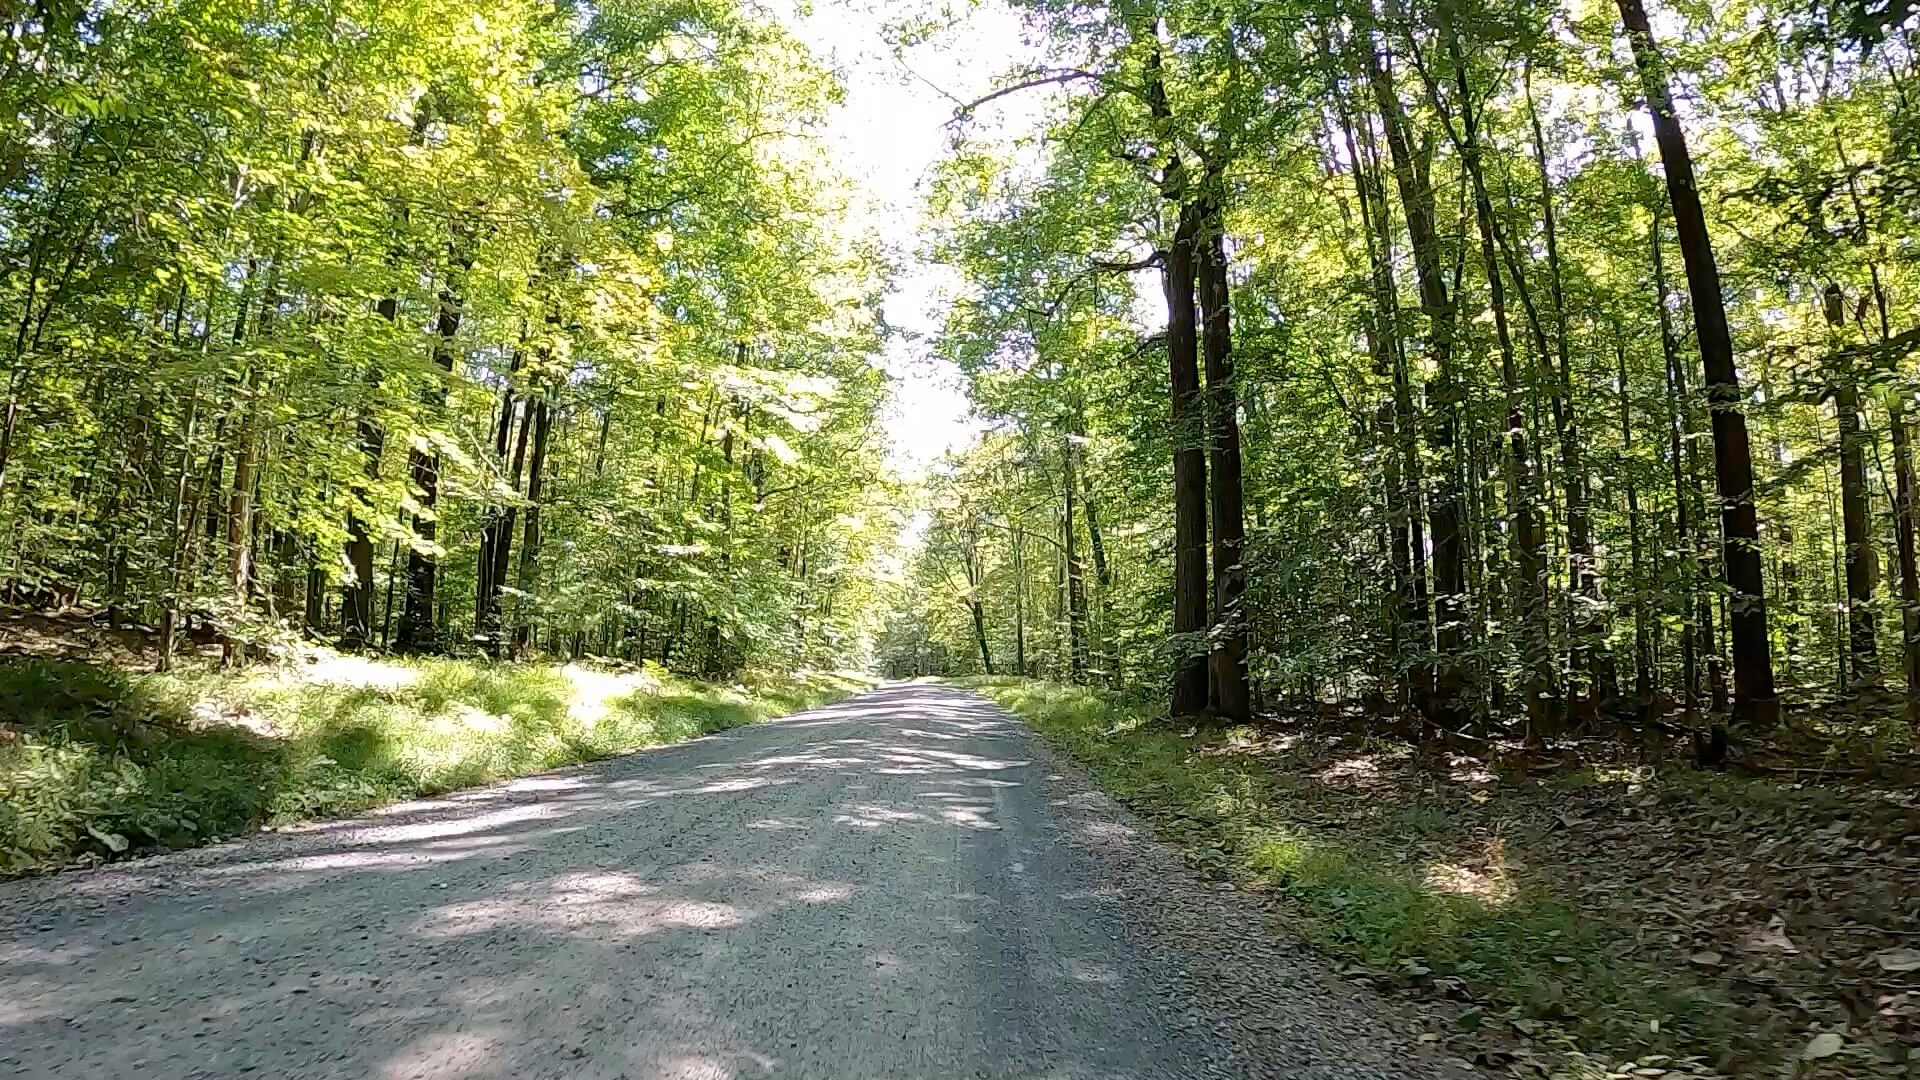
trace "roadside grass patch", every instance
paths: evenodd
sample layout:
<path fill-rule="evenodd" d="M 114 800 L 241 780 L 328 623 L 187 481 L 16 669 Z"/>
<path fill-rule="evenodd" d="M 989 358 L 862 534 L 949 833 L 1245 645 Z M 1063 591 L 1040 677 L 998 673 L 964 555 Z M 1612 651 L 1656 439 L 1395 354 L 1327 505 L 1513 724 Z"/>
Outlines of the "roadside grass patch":
<path fill-rule="evenodd" d="M 210 669 L 165 676 L 136 674 L 85 662 L 31 661 L 0 664 L 0 876 L 47 870 L 72 862 L 206 843 L 260 826 L 336 815 L 679 741 L 834 701 L 869 685 L 856 677 L 824 673 L 782 678 L 752 677 L 735 686 L 700 683 L 668 675 L 654 666 L 619 673 L 576 665 L 502 664 L 443 659 L 377 660 L 320 652 L 313 663 L 225 672 Z"/>
<path fill-rule="evenodd" d="M 1552 1055 L 1587 1050 L 1670 1069 L 1750 1069 L 1796 1055 L 1814 1021 L 1755 1004 L 1687 956 L 1701 946 L 1620 901 L 1647 895 L 1586 876 L 1615 874 L 1615 866 L 1575 866 L 1556 848 L 1574 815 L 1599 814 L 1597 803 L 1569 803 L 1568 788 L 1583 787 L 1631 820 L 1656 795 L 1650 770 L 1629 791 L 1622 778 L 1586 768 L 1540 784 L 1471 762 L 1414 762 L 1402 746 L 1356 738 L 1329 738 L 1287 725 L 1218 729 L 1170 723 L 1148 706 L 1102 691 L 1008 678 L 960 680 L 1011 710 L 1090 770 L 1102 787 L 1140 812 L 1199 869 L 1280 898 L 1292 929 L 1318 948 L 1360 964 L 1371 977 L 1455 1001 L 1448 1038 L 1492 1064 L 1515 1064 L 1515 1055 L 1489 1046 L 1534 1045 Z M 1671 797 L 1744 806 L 1740 785 L 1708 778 L 1675 778 Z M 1634 825 L 1625 824 L 1614 845 L 1633 857 Z M 1670 882 L 1652 881 L 1646 892 L 1657 896 Z M 1736 891 L 1751 880 L 1720 882 Z"/>

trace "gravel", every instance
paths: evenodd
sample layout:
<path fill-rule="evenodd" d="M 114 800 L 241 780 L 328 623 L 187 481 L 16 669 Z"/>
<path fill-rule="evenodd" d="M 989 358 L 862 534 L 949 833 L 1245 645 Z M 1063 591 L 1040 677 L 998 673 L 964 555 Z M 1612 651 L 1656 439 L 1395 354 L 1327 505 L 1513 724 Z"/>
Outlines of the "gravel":
<path fill-rule="evenodd" d="M 1411 1039 L 1407 1017 L 1288 942 L 1258 901 L 1202 880 L 1016 720 L 973 694 L 910 683 L 883 688 L 837 705 L 687 743 L 385 811 L 117 866 L 0 885 L 0 1074 L 73 1077 L 718 1078 L 993 1078 L 1430 1077 L 1464 1075 Z"/>

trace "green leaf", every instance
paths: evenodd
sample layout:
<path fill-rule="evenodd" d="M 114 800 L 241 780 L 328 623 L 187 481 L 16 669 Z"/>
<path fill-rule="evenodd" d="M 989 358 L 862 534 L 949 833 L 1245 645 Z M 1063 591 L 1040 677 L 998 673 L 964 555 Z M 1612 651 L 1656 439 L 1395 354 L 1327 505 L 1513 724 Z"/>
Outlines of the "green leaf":
<path fill-rule="evenodd" d="M 96 826 L 88 825 L 87 832 L 112 852 L 119 853 L 126 851 L 129 846 L 129 841 L 124 835 L 114 832 L 106 832 Z"/>

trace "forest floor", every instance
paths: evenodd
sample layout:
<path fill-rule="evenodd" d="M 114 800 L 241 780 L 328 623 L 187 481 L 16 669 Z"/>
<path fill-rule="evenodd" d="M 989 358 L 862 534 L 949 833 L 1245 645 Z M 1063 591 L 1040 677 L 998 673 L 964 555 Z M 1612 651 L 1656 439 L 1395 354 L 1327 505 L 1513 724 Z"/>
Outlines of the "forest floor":
<path fill-rule="evenodd" d="M 1813 766 L 1752 775 L 1639 764 L 1633 751 L 1599 740 L 1556 745 L 1550 753 L 1421 751 L 1392 737 L 1360 733 L 1352 715 L 1271 718 L 1255 726 L 1220 729 L 1156 720 L 1152 708 L 1083 689 L 1004 679 L 971 681 L 1089 768 L 1103 786 L 1146 817 L 1198 867 L 1270 899 L 1279 918 L 1311 943 L 1340 958 L 1348 975 L 1428 1002 L 1430 1039 L 1477 1063 L 1531 1076 L 1908 1076 L 1920 1069 L 1920 804 L 1914 785 L 1892 774 L 1868 781 Z"/>
<path fill-rule="evenodd" d="M 151 674 L 151 644 L 134 631 L 106 631 L 83 619 L 0 612 L 0 877 L 95 863 L 120 856 L 197 846 L 253 829 L 338 815 L 691 738 L 826 703 L 873 685 L 862 676 L 822 673 L 741 679 L 724 685 L 683 679 L 650 664 L 643 667 L 365 657 L 310 646 L 281 661 L 222 671 L 212 656 L 190 653 L 167 675 Z"/>

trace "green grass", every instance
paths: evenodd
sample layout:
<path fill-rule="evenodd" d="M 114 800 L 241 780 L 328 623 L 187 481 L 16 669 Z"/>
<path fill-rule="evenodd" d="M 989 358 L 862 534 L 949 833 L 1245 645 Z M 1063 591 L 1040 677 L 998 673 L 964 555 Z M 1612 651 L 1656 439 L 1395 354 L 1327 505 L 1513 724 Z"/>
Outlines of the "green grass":
<path fill-rule="evenodd" d="M 1249 887 L 1285 894 L 1292 927 L 1313 944 L 1391 979 L 1453 989 L 1486 1008 L 1465 1012 L 1462 1025 L 1497 1020 L 1562 1045 L 1628 1056 L 1670 1054 L 1726 1063 L 1758 1050 L 1739 1010 L 1716 986 L 1636 957 L 1636 927 L 1599 919 L 1560 896 L 1497 872 L 1482 877 L 1485 889 L 1458 891 L 1434 884 L 1421 840 L 1448 828 L 1448 818 L 1414 791 L 1382 791 L 1361 823 L 1328 822 L 1313 777 L 1288 774 L 1234 747 L 1252 731 L 1183 731 L 1153 717 L 1150 709 L 1098 691 L 1010 679 L 969 680 L 1087 767 L 1105 789 L 1148 817 L 1161 837 L 1183 847 L 1194 864 Z"/>
<path fill-rule="evenodd" d="M 432 660 L 393 662 L 331 657 L 314 666 L 168 676 L 134 675 L 94 664 L 32 661 L 0 665 L 0 875 L 34 872 L 84 859 L 206 843 L 264 824 L 324 817 L 678 741 L 822 704 L 863 688 L 858 679 L 824 674 L 794 679 L 751 678 L 731 687 L 685 681 L 653 671 L 617 674 L 573 666 Z"/>

